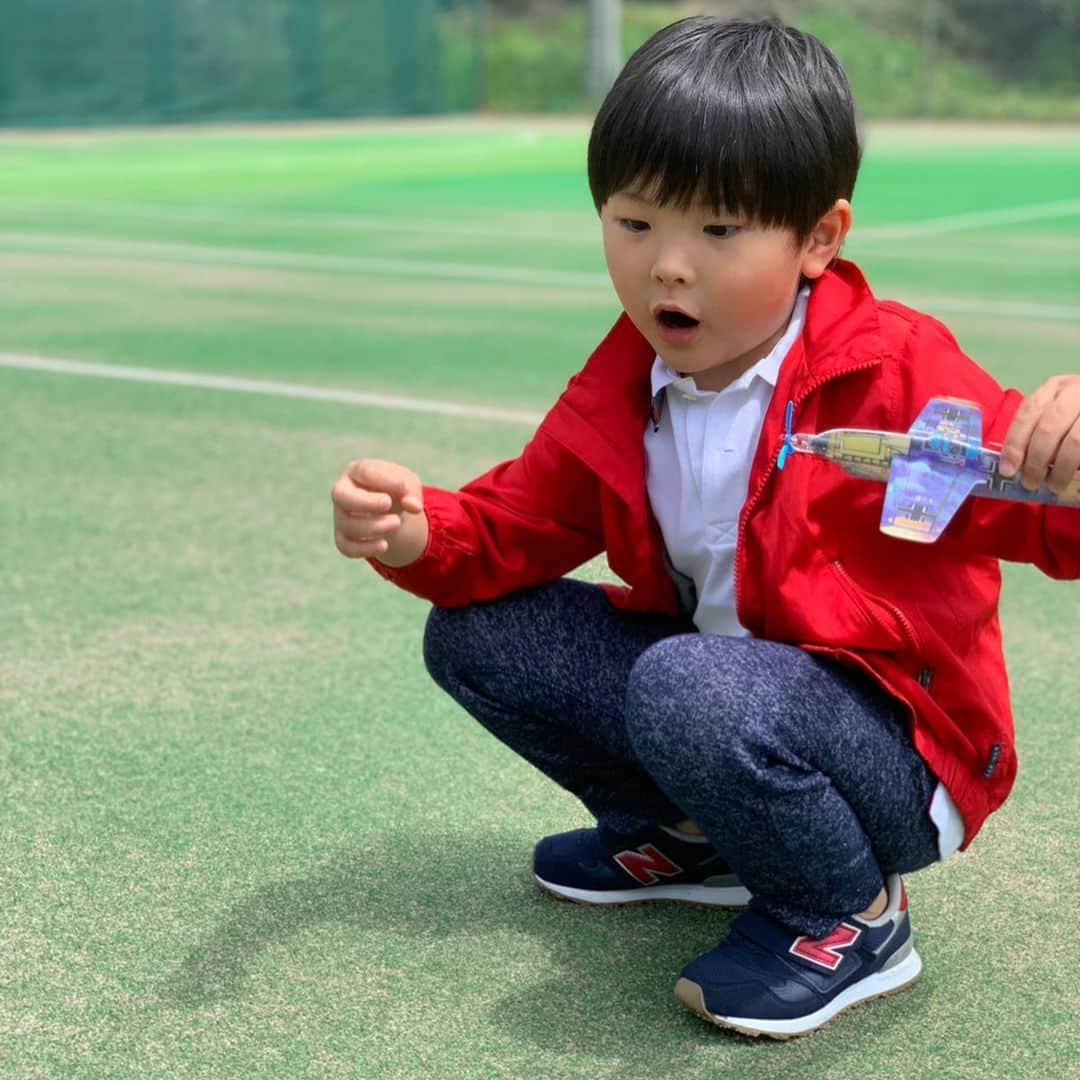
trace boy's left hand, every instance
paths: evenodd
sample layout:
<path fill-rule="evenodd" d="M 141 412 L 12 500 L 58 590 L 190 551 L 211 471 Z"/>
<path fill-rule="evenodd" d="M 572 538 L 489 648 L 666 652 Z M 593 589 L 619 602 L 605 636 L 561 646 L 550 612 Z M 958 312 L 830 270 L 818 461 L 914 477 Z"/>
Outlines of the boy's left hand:
<path fill-rule="evenodd" d="M 1013 419 L 1002 448 L 1000 470 L 1002 476 L 1009 477 L 1020 470 L 1020 483 L 1027 489 L 1035 491 L 1044 480 L 1055 494 L 1062 494 L 1080 468 L 1080 374 L 1054 376 L 1023 400 Z M 1048 478 L 1046 473 L 1052 461 L 1054 466 Z"/>

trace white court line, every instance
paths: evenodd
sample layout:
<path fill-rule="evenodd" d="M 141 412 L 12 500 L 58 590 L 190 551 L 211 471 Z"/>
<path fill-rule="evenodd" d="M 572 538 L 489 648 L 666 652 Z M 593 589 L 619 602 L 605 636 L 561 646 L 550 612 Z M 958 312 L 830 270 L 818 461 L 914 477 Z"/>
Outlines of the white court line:
<path fill-rule="evenodd" d="M 901 239 L 935 235 L 996 225 L 1007 225 L 1039 220 L 1080 215 L 1080 200 L 1063 200 L 1054 202 L 1027 205 L 990 211 L 978 211 L 918 221 L 853 229 L 851 238 L 882 239 Z"/>
<path fill-rule="evenodd" d="M 160 205 L 139 203 L 110 202 L 106 203 L 74 203 L 77 212 L 109 217 L 201 221 L 231 225 L 279 226 L 299 228 L 324 228 L 367 231 L 408 232 L 453 236 L 492 236 L 505 240 L 508 228 L 523 238 L 542 240 L 558 239 L 558 230 L 540 229 L 517 223 L 512 218 L 491 223 L 490 219 L 473 223 L 448 222 L 444 219 L 423 220 L 365 215 L 321 215 L 284 211 L 279 213 L 251 212 L 242 207 L 223 207 L 206 204 Z M 977 211 L 914 221 L 861 227 L 857 224 L 852 233 L 852 239 L 901 239 L 1080 215 L 1080 200 L 1071 199 L 1016 206 L 987 211 Z M 582 222 L 596 223 L 595 215 L 582 213 Z M 52 204 L 38 205 L 47 213 Z M 60 204 L 60 209 L 72 209 L 72 204 Z"/>
<path fill-rule="evenodd" d="M 108 201 L 104 203 L 19 204 L 19 212 L 24 213 L 28 208 L 45 215 L 56 210 L 97 218 L 158 221 L 201 222 L 237 227 L 342 230 L 346 231 L 404 233 L 457 237 L 507 239 L 510 233 L 513 238 L 561 243 L 578 238 L 580 234 L 576 227 L 568 237 L 551 228 L 540 228 L 535 222 L 523 223 L 514 212 L 475 222 L 383 217 L 364 215 L 325 215 L 285 211 L 278 213 L 249 211 L 242 207 L 231 208 L 197 204 L 169 206 Z M 590 223 L 599 235 L 599 218 L 594 214 L 581 213 L 581 224 Z"/>
<path fill-rule="evenodd" d="M 847 243 L 841 253 L 846 257 L 888 262 L 949 263 L 960 263 L 966 266 L 1044 269 L 1048 271 L 1067 271 L 1080 269 L 1080 235 L 1074 253 L 1066 248 L 1042 248 L 1027 246 L 1019 248 L 998 241 L 993 252 L 981 246 L 977 249 L 939 245 L 888 245 L 875 241 Z"/>
<path fill-rule="evenodd" d="M 20 250 L 44 251 L 65 254 L 94 254 L 112 257 L 200 264 L 223 264 L 266 268 L 353 272 L 362 274 L 453 279 L 492 283 L 506 283 L 611 289 L 609 279 L 605 273 L 564 271 L 530 267 L 514 267 L 422 260 L 418 261 L 298 252 L 279 252 L 247 248 L 138 241 L 120 241 L 98 237 L 64 236 L 15 232 L 0 232 L 0 244 Z"/>
<path fill-rule="evenodd" d="M 118 241 L 105 238 L 0 232 L 0 247 L 74 255 L 86 254 L 122 259 L 175 262 L 198 265 L 224 265 L 333 272 L 338 271 L 379 276 L 443 279 L 498 284 L 543 285 L 558 287 L 596 289 L 611 294 L 610 278 L 604 273 L 554 270 L 532 267 L 511 267 L 423 260 L 418 261 L 298 252 L 276 252 L 257 249 L 136 241 Z M 1080 306 L 1040 304 L 1003 300 L 986 301 L 936 296 L 918 300 L 904 298 L 935 311 L 1053 321 L 1080 321 Z"/>
<path fill-rule="evenodd" d="M 265 395 L 288 398 L 314 400 L 341 404 L 367 406 L 474 419 L 537 426 L 543 414 L 530 411 L 449 403 L 427 399 L 353 391 L 274 381 L 237 378 L 179 371 L 68 360 L 32 355 L 0 353 L 0 368 L 19 369 L 41 372 Z"/>
<path fill-rule="evenodd" d="M 1007 318 L 1030 319 L 1044 321 L 1080 321 L 1080 307 L 1064 305 L 1033 304 L 1006 300 L 984 302 L 940 296 L 921 296 L 905 293 L 900 302 L 910 307 L 931 313 L 935 312 L 980 315 Z"/>

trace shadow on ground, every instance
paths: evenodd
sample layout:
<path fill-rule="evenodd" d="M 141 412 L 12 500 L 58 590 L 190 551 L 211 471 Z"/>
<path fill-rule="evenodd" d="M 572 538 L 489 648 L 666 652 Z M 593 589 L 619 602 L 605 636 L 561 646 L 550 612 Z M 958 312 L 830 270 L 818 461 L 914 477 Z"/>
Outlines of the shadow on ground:
<path fill-rule="evenodd" d="M 267 886 L 244 899 L 158 986 L 159 999 L 166 1007 L 190 1009 L 244 995 L 249 966 L 261 951 L 321 923 L 354 924 L 366 934 L 376 925 L 381 933 L 422 939 L 519 933 L 539 943 L 547 954 L 544 979 L 517 990 L 509 980 L 509 992 L 489 1006 L 494 1024 L 553 1053 L 616 1052 L 641 1042 L 643 1028 L 654 1030 L 658 1040 L 673 1039 L 691 1059 L 697 1048 L 725 1040 L 742 1045 L 755 1058 L 777 1044 L 719 1032 L 678 1006 L 671 991 L 681 968 L 696 955 L 714 946 L 725 934 L 734 912 L 657 902 L 601 910 L 559 901 L 537 890 L 528 871 L 529 843 L 512 834 L 469 838 L 427 835 L 423 837 L 377 837 L 350 849 L 312 875 Z M 880 1026 L 874 1021 L 862 1030 L 868 1036 Z"/>

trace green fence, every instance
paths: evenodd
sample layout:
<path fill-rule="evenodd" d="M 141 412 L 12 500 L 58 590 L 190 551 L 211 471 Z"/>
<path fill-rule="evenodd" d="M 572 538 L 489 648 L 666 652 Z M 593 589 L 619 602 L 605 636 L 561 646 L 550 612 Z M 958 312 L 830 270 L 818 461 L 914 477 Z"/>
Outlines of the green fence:
<path fill-rule="evenodd" d="M 0 124 L 11 126 L 407 114 L 470 110 L 480 99 L 481 0 L 0 0 Z"/>

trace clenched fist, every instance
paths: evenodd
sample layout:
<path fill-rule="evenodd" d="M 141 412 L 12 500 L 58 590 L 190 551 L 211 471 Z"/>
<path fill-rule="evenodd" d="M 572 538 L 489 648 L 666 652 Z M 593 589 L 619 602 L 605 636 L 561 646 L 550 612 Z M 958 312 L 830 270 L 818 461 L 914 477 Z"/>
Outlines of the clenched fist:
<path fill-rule="evenodd" d="M 428 521 L 423 509 L 422 482 L 414 472 L 396 463 L 374 459 L 358 459 L 349 463 L 332 488 L 331 496 L 334 508 L 334 536 L 337 549 L 348 558 L 375 558 L 389 566 L 405 566 L 419 558 L 428 543 Z"/>

